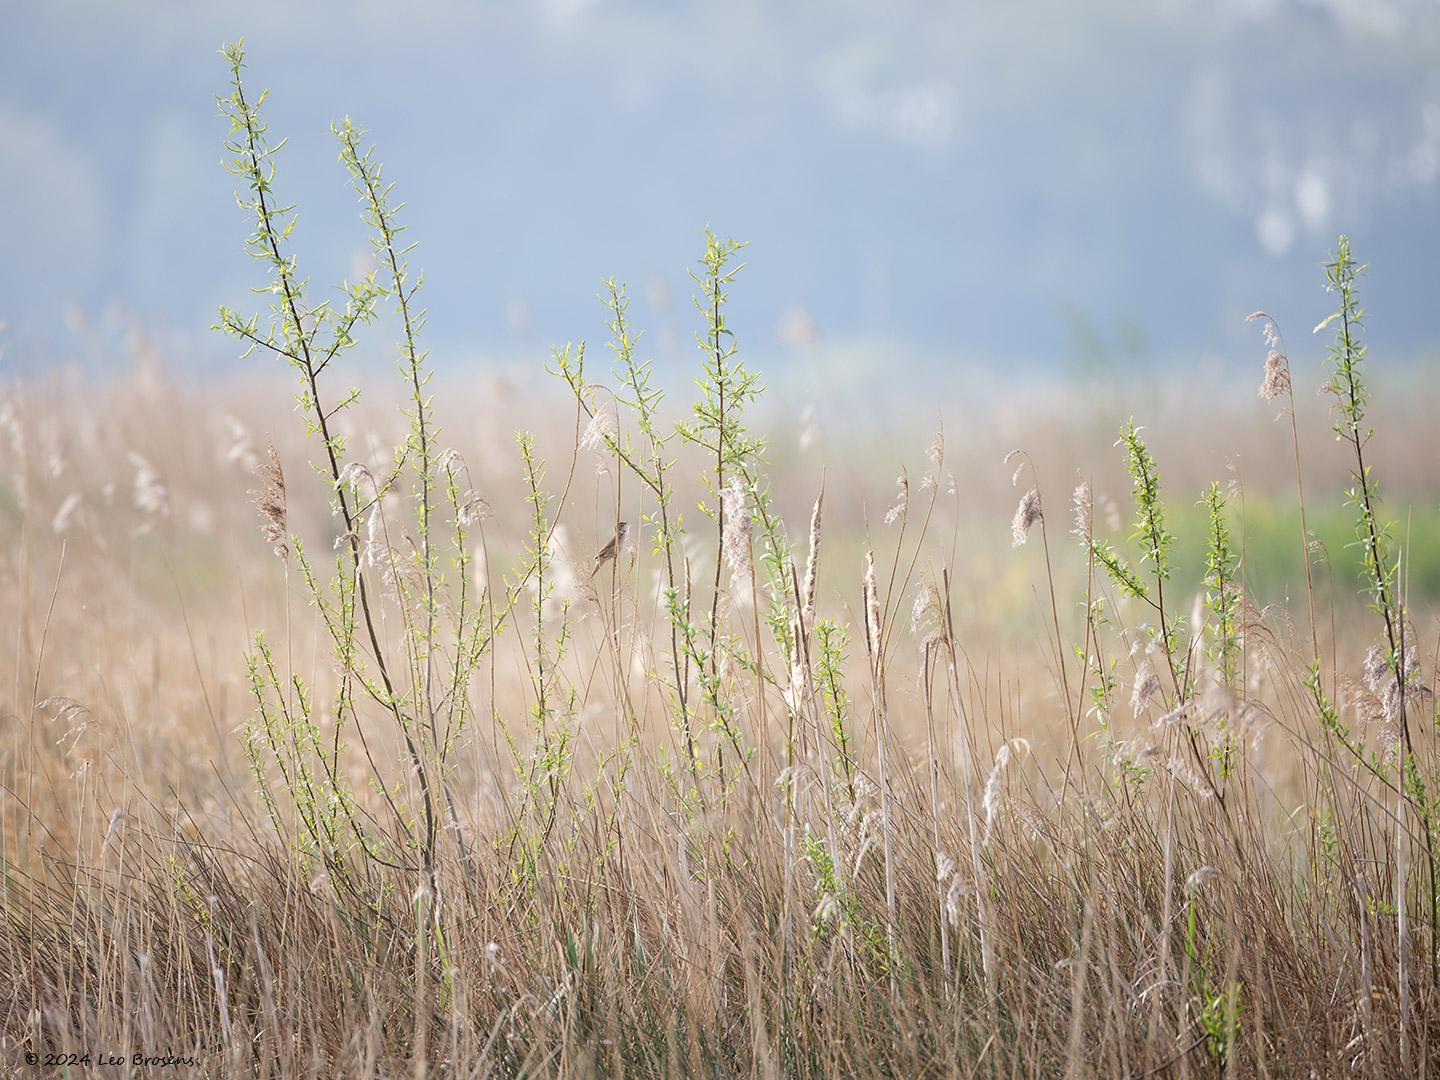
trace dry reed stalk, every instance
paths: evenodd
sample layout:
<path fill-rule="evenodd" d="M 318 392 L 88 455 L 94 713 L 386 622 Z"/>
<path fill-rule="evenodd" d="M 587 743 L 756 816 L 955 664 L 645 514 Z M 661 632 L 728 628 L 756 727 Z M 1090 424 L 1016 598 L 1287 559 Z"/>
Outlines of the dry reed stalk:
<path fill-rule="evenodd" d="M 1410 935 L 1407 905 L 1408 899 L 1408 859 L 1409 839 L 1405 825 L 1408 803 L 1402 793 L 1395 796 L 1395 839 L 1396 861 L 1394 885 L 1396 924 L 1397 975 L 1400 1018 L 1399 1045 L 1401 1068 L 1406 1075 L 1411 1074 L 1410 1029 L 1412 1004 L 1411 1000 Z"/>
<path fill-rule="evenodd" d="M 886 933 L 890 959 L 888 965 L 892 999 L 898 993 L 898 984 L 895 971 L 897 957 L 895 880 L 890 807 L 890 779 L 887 765 L 888 721 L 883 676 L 883 638 L 873 550 L 867 550 L 863 587 L 873 717 L 877 746 L 878 783 L 881 798 L 882 846 L 885 867 Z"/>
<path fill-rule="evenodd" d="M 951 963 L 946 876 L 942 861 L 944 857 L 940 826 L 939 766 L 936 750 L 933 699 L 933 672 L 932 653 L 938 643 L 927 640 L 922 643 L 922 674 L 926 719 L 927 753 L 929 760 L 932 837 L 936 868 L 937 914 L 939 921 L 941 940 L 941 966 L 942 984 L 947 998 L 951 993 Z M 933 602 L 938 610 L 938 593 Z M 929 586 L 930 593 L 935 593 L 934 586 Z"/>
<path fill-rule="evenodd" d="M 824 796 L 827 837 L 830 858 L 838 883 L 845 888 L 843 865 L 840 855 L 835 823 L 837 818 L 832 789 L 833 778 L 829 756 L 829 736 L 821 720 L 810 657 L 810 642 L 804 616 L 798 576 L 793 561 L 789 569 L 798 613 L 795 620 L 795 636 L 799 653 L 802 658 L 801 671 L 801 691 L 809 716 L 815 739 L 815 760 L 812 765 L 822 787 Z M 818 559 L 818 517 L 812 520 L 811 560 Z"/>
<path fill-rule="evenodd" d="M 1256 311 L 1247 316 L 1247 322 L 1263 320 L 1263 331 L 1268 349 L 1263 378 L 1258 394 L 1265 400 L 1273 400 L 1284 394 L 1288 405 L 1287 410 L 1290 422 L 1302 545 L 1302 555 L 1306 578 L 1307 602 L 1311 635 L 1313 658 L 1317 664 L 1321 657 L 1318 639 L 1318 623 L 1316 618 L 1310 536 L 1308 524 L 1300 446 L 1290 364 L 1274 320 L 1265 311 Z"/>
<path fill-rule="evenodd" d="M 996 972 L 994 946 L 988 897 L 989 885 L 981 853 L 981 845 L 975 810 L 979 789 L 979 778 L 972 732 L 963 702 L 954 638 L 953 610 L 950 597 L 950 576 L 945 570 L 942 597 L 945 609 L 947 680 L 953 711 L 960 729 L 961 766 L 964 782 L 963 791 L 977 919 L 977 932 L 981 943 L 982 969 L 986 985 L 987 1001 L 992 1009 L 996 996 Z"/>
<path fill-rule="evenodd" d="M 1024 543 L 1030 529 L 1036 524 L 1040 526 L 1056 651 L 1056 660 L 1061 687 L 1061 698 L 1067 712 L 1072 734 L 1072 746 L 1079 743 L 1078 712 L 1071 706 L 1065 642 L 1059 619 L 1054 572 L 1048 540 L 1048 530 L 1038 487 L 1038 475 L 1029 453 L 1024 450 L 1015 450 L 1005 457 L 1006 464 L 1017 455 L 1024 458 L 1023 466 L 1017 468 L 1012 479 L 1012 484 L 1018 479 L 1023 467 L 1028 466 L 1037 486 L 1029 490 L 1022 498 L 1012 523 L 1012 538 L 1014 547 Z"/>

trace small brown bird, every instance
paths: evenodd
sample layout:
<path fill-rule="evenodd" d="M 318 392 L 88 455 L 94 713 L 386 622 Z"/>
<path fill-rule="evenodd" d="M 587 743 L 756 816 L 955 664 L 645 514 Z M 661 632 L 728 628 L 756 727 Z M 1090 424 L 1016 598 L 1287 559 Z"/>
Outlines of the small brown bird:
<path fill-rule="evenodd" d="M 615 536 L 606 543 L 595 557 L 592 573 L 592 578 L 606 562 L 616 558 L 617 554 L 626 547 L 629 527 L 627 522 L 621 520 L 617 527 Z"/>

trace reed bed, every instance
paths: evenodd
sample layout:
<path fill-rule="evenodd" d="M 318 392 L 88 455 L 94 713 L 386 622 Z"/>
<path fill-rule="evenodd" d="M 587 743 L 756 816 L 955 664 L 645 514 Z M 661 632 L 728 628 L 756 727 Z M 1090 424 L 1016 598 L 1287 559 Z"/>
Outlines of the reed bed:
<path fill-rule="evenodd" d="M 833 469 L 785 447 L 795 430 L 767 408 L 730 318 L 743 246 L 708 234 L 694 272 L 698 352 L 688 393 L 653 367 L 621 283 L 601 289 L 605 347 L 557 347 L 532 401 L 463 409 L 431 394 L 421 289 L 397 200 L 361 129 L 346 120 L 333 133 L 373 246 L 376 273 L 321 302 L 301 273 L 259 97 L 249 96 L 240 46 L 229 46 L 228 150 L 269 310 L 220 313 L 218 327 L 292 383 L 294 408 L 264 379 L 247 399 L 142 370 L 104 404 L 67 380 L 8 384 L 0 411 L 4 616 L 14 635 L 3 754 L 0 1046 L 13 1067 L 222 1076 L 581 1075 L 1426 1076 L 1440 1065 L 1435 831 L 1440 824 L 1435 615 L 1425 571 L 1424 519 L 1380 498 L 1384 467 L 1416 503 L 1433 494 L 1415 460 L 1426 431 L 1372 430 L 1358 267 L 1343 236 L 1329 259 L 1328 357 L 1293 366 L 1274 319 L 1257 312 L 1255 377 L 1267 414 L 1211 400 L 1233 440 L 1263 446 L 1263 469 L 1197 477 L 1196 435 L 1117 422 L 1078 475 L 1031 403 L 1027 450 L 979 455 L 980 417 L 938 434 L 892 485 L 838 452 Z M 353 390 L 344 366 L 362 335 L 398 340 L 396 379 Z M 1266 525 L 1283 499 L 1289 576 L 1265 579 Z M 1295 391 L 1327 378 L 1328 419 Z M 1074 440 L 1096 442 L 1092 424 L 1066 404 Z M 549 418 L 510 437 L 525 409 Z"/>

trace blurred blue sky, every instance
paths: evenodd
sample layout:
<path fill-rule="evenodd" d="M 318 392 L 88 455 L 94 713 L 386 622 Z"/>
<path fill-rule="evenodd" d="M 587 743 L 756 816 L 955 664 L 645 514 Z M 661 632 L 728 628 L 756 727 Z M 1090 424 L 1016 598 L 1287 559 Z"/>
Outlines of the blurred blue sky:
<path fill-rule="evenodd" d="M 431 310 L 430 339 L 438 364 L 539 357 L 550 342 L 604 336 L 597 284 L 609 273 L 627 280 L 661 356 L 689 344 L 689 279 L 705 225 L 752 242 L 731 319 L 754 354 L 775 365 L 796 352 L 851 365 L 982 363 L 1072 368 L 1120 356 L 1150 365 L 1252 363 L 1261 346 L 1242 316 L 1258 306 L 1277 314 L 1295 352 L 1326 307 L 1318 265 L 1343 229 L 1372 268 L 1366 288 L 1374 357 L 1434 356 L 1440 332 L 1440 6 L 1428 0 L 1217 0 L 1206 2 L 816 2 L 699 4 L 554 0 L 525 4 L 47 2 L 8 5 L 0 49 L 0 307 L 11 366 L 74 358 L 87 335 L 123 309 L 201 365 L 234 352 L 208 332 L 218 302 L 245 305 L 258 270 L 241 253 L 245 224 L 220 163 L 225 126 L 214 105 L 227 77 L 218 45 L 244 35 L 252 88 L 269 87 L 272 134 L 290 137 L 276 186 L 298 205 L 301 268 L 324 287 L 363 266 L 366 241 L 327 125 L 348 113 L 369 130 L 408 210 Z"/>

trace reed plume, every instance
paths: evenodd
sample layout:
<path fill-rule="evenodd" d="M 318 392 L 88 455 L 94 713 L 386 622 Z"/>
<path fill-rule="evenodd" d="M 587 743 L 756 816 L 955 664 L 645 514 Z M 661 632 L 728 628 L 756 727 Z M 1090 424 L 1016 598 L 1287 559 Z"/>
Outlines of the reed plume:
<path fill-rule="evenodd" d="M 252 502 L 260 518 L 260 531 L 265 540 L 270 543 L 276 556 L 288 564 L 290 553 L 288 535 L 287 500 L 285 479 L 279 455 L 272 441 L 267 444 L 267 458 L 256 465 L 255 472 L 259 480 L 259 487 L 250 492 Z"/>

